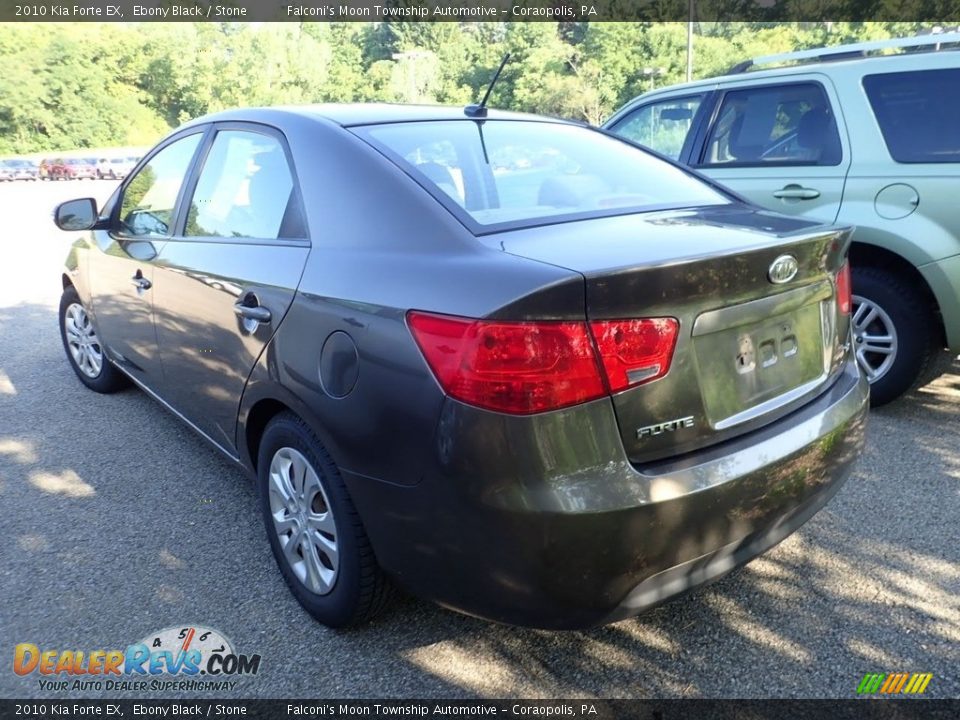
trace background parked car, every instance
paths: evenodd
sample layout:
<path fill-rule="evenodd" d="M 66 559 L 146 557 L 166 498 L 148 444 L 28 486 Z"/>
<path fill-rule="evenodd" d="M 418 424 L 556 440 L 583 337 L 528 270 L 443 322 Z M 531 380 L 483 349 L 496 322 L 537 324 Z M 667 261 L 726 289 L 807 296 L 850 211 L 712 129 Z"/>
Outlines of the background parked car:
<path fill-rule="evenodd" d="M 97 179 L 97 161 L 92 158 L 66 158 L 49 161 L 48 166 L 48 173 L 50 178 L 54 180 L 87 179 Z"/>
<path fill-rule="evenodd" d="M 9 159 L 5 160 L 0 160 L 0 180 L 36 180 L 38 171 L 36 165 L 30 161 L 23 159 Z"/>
<path fill-rule="evenodd" d="M 97 163 L 97 177 L 101 179 L 122 179 L 126 177 L 135 165 L 135 159 L 127 157 L 115 157 L 111 158 L 101 158 Z"/>
<path fill-rule="evenodd" d="M 758 203 L 781 212 L 856 226 L 851 252 L 855 309 L 853 319 L 855 351 L 872 385 L 872 403 L 879 406 L 941 373 L 960 347 L 960 214 L 956 211 L 960 177 L 960 93 L 946 90 L 960 87 L 956 33 L 819 49 L 757 59 L 742 64 L 727 76 L 659 89 L 630 102 L 605 122 L 605 128 L 691 166 Z M 899 47 L 916 52 L 870 56 Z"/>

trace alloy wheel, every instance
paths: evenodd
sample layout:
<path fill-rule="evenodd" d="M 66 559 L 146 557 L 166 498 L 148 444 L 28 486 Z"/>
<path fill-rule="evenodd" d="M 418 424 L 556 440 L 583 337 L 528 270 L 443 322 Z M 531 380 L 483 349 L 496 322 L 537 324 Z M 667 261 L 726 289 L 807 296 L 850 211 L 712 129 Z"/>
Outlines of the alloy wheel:
<path fill-rule="evenodd" d="M 77 303 L 73 303 L 68 306 L 64 315 L 64 327 L 69 351 L 74 362 L 83 374 L 92 379 L 96 379 L 101 373 L 103 365 L 103 351 L 91 321 L 84 307 Z"/>
<path fill-rule="evenodd" d="M 877 304 L 864 297 L 853 295 L 852 299 L 853 311 L 851 318 L 855 354 L 859 364 L 871 383 L 876 382 L 888 372 L 895 362 L 898 348 L 898 339 L 895 326 L 889 315 Z"/>
<path fill-rule="evenodd" d="M 272 520 L 284 557 L 295 575 L 308 590 L 320 596 L 331 592 L 336 580 L 339 566 L 339 551 L 337 533 L 332 507 L 317 473 L 305 456 L 294 448 L 282 447 L 273 455 L 269 471 L 269 503 Z"/>

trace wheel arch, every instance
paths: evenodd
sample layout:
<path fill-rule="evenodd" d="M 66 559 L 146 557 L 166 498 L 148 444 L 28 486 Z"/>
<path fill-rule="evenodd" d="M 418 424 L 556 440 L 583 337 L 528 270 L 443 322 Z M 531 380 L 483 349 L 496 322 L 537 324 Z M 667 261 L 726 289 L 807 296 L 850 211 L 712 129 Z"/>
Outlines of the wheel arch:
<path fill-rule="evenodd" d="M 301 401 L 279 384 L 269 381 L 251 382 L 245 391 L 240 410 L 237 427 L 237 445 L 241 462 L 255 478 L 257 472 L 259 448 L 266 427 L 273 418 L 284 412 L 290 412 L 308 425 L 338 467 L 342 467 L 336 445 L 317 416 Z"/>

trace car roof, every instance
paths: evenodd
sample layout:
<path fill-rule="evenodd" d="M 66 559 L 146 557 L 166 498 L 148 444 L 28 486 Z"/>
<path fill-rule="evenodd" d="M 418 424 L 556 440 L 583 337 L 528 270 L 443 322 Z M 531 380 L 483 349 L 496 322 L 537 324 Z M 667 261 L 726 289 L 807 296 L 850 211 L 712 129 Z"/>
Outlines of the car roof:
<path fill-rule="evenodd" d="M 693 92 L 711 89 L 716 85 L 728 82 L 747 81 L 751 83 L 768 79 L 787 79 L 792 76 L 816 73 L 830 74 L 848 71 L 859 72 L 857 68 L 874 71 L 892 71 L 892 67 L 905 62 L 909 63 L 918 59 L 930 61 L 931 66 L 948 66 L 955 62 L 957 50 L 948 49 L 941 52 L 904 52 L 884 55 L 852 56 L 839 55 L 817 62 L 799 62 L 792 64 L 755 65 L 739 72 L 733 67 L 729 72 L 689 82 L 666 85 L 634 97 L 619 108 L 605 121 L 604 125 L 617 118 L 640 102 L 660 97 L 674 97 L 687 91 Z M 857 46 L 841 46 L 832 49 L 840 50 Z"/>
<path fill-rule="evenodd" d="M 392 104 L 388 103 L 356 103 L 352 104 L 316 104 L 312 105 L 241 108 L 210 114 L 191 121 L 188 125 L 224 121 L 242 121 L 275 120 L 278 114 L 311 119 L 323 119 L 345 127 L 374 124 L 381 124 L 405 122 L 478 119 L 468 117 L 461 106 Z M 486 119 L 504 119 L 575 124 L 570 121 L 529 114 L 497 110 L 490 108 Z"/>

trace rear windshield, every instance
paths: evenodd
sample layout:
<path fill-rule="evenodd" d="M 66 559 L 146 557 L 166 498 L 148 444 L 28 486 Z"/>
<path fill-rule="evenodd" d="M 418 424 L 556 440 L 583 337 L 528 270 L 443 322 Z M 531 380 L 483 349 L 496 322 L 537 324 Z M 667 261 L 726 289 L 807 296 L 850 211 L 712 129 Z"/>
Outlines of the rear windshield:
<path fill-rule="evenodd" d="M 527 226 L 583 217 L 730 203 L 729 198 L 688 173 L 636 147 L 588 128 L 557 123 L 501 120 L 447 121 L 401 123 L 354 128 L 354 132 L 372 143 L 431 191 L 458 217 L 489 232 L 500 226 Z"/>
<path fill-rule="evenodd" d="M 960 161 L 960 105 L 960 68 L 869 75 L 864 77 L 863 85 L 892 158 L 899 163 L 955 163 Z"/>

